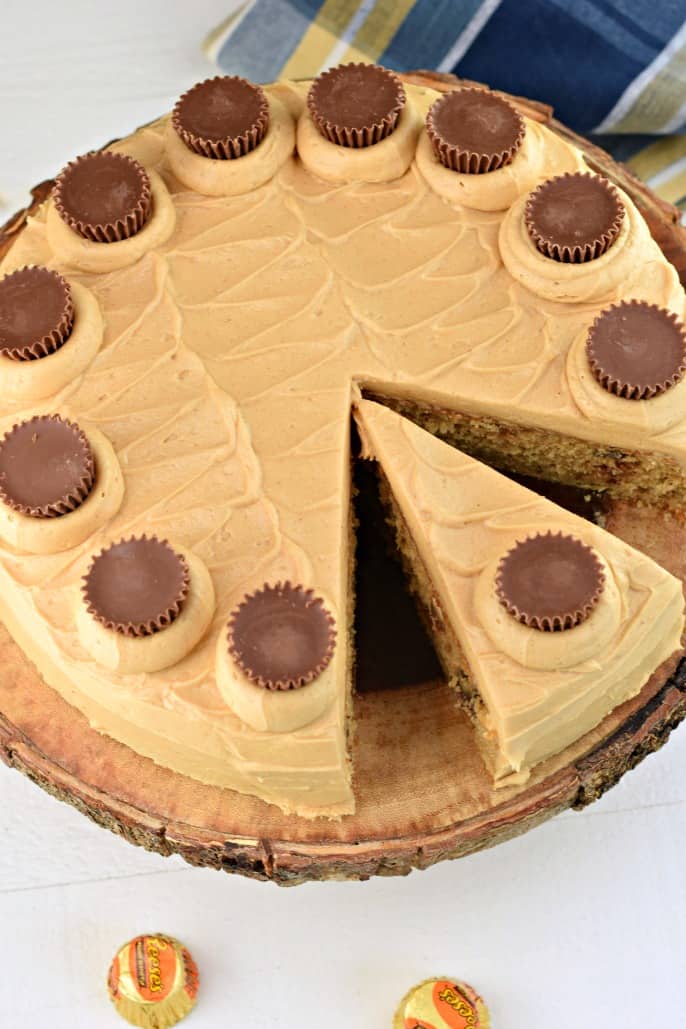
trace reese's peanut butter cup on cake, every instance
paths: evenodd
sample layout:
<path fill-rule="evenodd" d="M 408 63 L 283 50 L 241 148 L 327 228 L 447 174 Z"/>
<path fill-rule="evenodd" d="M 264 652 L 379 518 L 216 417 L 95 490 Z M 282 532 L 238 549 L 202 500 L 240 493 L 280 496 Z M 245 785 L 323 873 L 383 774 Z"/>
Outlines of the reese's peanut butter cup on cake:
<path fill-rule="evenodd" d="M 61 218 L 74 232 L 93 242 L 112 243 L 132 237 L 143 227 L 151 212 L 152 202 L 150 179 L 144 167 L 137 161 L 123 154 L 106 151 L 88 153 L 68 164 L 57 178 L 53 192 L 55 206 Z"/>
<path fill-rule="evenodd" d="M 496 575 L 496 594 L 503 607 L 521 624 L 543 631 L 559 631 L 573 628 L 587 619 L 597 604 L 604 588 L 605 575 L 601 564 L 593 550 L 574 536 L 549 531 L 518 542 L 501 560 Z"/>
<path fill-rule="evenodd" d="M 654 304 L 633 300 L 614 305 L 602 312 L 595 320 L 589 332 L 586 347 L 590 367 L 596 379 L 603 388 L 616 396 L 632 400 L 648 399 L 663 393 L 681 381 L 686 371 L 686 329 L 674 314 Z"/>
<path fill-rule="evenodd" d="M 129 1023 L 142 1029 L 169 1029 L 191 1012 L 197 1000 L 199 981 L 198 969 L 189 951 L 176 940 L 164 934 L 139 935 L 121 947 L 115 956 L 109 969 L 107 983 L 109 996 L 119 1014 Z"/>
<path fill-rule="evenodd" d="M 494 93 L 482 89 L 464 88 L 446 94 L 434 102 L 427 115 L 426 126 L 435 154 L 444 166 L 458 172 L 470 174 L 481 174 L 493 171 L 511 162 L 523 142 L 525 131 L 524 120 L 510 103 Z"/>
<path fill-rule="evenodd" d="M 77 509 L 89 495 L 93 487 L 95 476 L 95 464 L 92 449 L 86 436 L 77 425 L 57 415 L 38 416 L 15 425 L 0 442 L 0 500 L 16 511 L 32 518 L 47 519 L 65 515 Z"/>
<path fill-rule="evenodd" d="M 426 980 L 411 989 L 404 997 L 395 1013 L 393 1029 L 490 1029 L 491 1022 L 487 1006 L 476 990 L 467 983 L 445 978 L 435 978 Z"/>
<path fill-rule="evenodd" d="M 84 579 L 83 594 L 89 613 L 105 627 L 126 636 L 141 637 L 152 635 L 170 626 L 180 614 L 188 594 L 190 577 L 186 560 L 172 548 L 167 541 L 143 535 L 114 543 L 94 558 Z"/>
<path fill-rule="evenodd" d="M 269 126 L 269 104 L 263 88 L 237 76 L 219 76 L 199 83 L 181 96 L 172 112 L 172 123 L 176 132 L 190 150 L 209 158 L 224 160 L 238 158 L 254 150 L 264 137 Z"/>
<path fill-rule="evenodd" d="M 0 280 L 0 355 L 16 361 L 29 361 L 39 359 L 57 351 L 67 340 L 73 327 L 74 309 L 70 287 L 64 278 L 55 272 L 41 266 L 33 266 L 19 269 Z"/>
<path fill-rule="evenodd" d="M 321 74 L 313 83 L 309 91 L 307 101 L 309 112 L 320 134 L 330 141 L 342 146 L 358 148 L 370 146 L 389 136 L 394 130 L 406 101 L 406 94 L 400 79 L 387 69 L 371 64 L 351 63 L 333 68 Z"/>
<path fill-rule="evenodd" d="M 525 209 L 525 223 L 530 237 L 539 251 L 551 259 L 566 263 L 583 263 L 599 258 L 613 245 L 620 231 L 625 211 L 618 193 L 608 180 L 590 173 L 568 173 L 545 181 L 530 194 Z"/>
<path fill-rule="evenodd" d="M 228 626 L 228 648 L 234 661 L 253 684 L 271 690 L 287 690 L 302 687 L 316 679 L 329 664 L 334 651 L 336 636 L 334 619 L 326 609 L 322 600 L 311 590 L 286 582 L 268 585 L 247 596 L 231 613 Z"/>

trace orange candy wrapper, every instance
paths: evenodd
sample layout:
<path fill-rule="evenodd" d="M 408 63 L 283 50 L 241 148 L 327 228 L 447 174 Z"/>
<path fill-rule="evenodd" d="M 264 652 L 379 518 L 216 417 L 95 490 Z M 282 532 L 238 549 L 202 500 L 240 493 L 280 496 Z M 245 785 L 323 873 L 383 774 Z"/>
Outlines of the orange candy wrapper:
<path fill-rule="evenodd" d="M 429 979 L 412 988 L 402 1000 L 394 1018 L 393 1029 L 490 1029 L 490 1019 L 487 1007 L 481 998 L 472 987 L 465 983 L 446 979 Z"/>
<path fill-rule="evenodd" d="M 108 976 L 108 989 L 110 997 L 119 1014 L 131 1024 L 146 1029 L 169 1029 L 190 1013 L 196 1002 L 199 978 L 197 967 L 189 952 L 177 940 L 162 934 L 137 936 L 120 948 L 111 964 Z"/>

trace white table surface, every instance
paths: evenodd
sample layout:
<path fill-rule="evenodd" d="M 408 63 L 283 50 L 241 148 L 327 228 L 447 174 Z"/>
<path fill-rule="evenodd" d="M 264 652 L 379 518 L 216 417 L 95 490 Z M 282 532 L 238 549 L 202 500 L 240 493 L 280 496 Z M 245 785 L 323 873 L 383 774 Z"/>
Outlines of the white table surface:
<path fill-rule="evenodd" d="M 239 1026 L 249 1029 L 390 1029 L 394 1003 L 412 983 L 435 973 L 465 978 L 479 987 L 491 1005 L 494 1029 L 640 1029 L 684 1026 L 683 980 L 686 955 L 686 731 L 680 730 L 661 753 L 649 759 L 595 806 L 581 813 L 567 813 L 526 836 L 488 852 L 402 879 L 378 879 L 365 884 L 315 884 L 288 890 L 188 867 L 180 858 L 164 859 L 133 848 L 41 792 L 17 773 L 0 766 L 0 1029 L 113 1029 L 124 1024 L 110 1008 L 103 985 L 107 966 L 119 943 L 142 931 L 166 931 L 185 940 L 199 963 L 202 979 L 199 1003 L 188 1025 L 198 1029 Z M 26 186 L 53 174 L 67 159 L 141 124 L 171 106 L 179 91 L 213 71 L 198 49 L 205 32 L 228 13 L 232 0 L 120 0 L 116 3 L 3 0 L 0 24 L 0 138 L 4 141 L 0 190 L 9 212 L 24 202 Z"/>

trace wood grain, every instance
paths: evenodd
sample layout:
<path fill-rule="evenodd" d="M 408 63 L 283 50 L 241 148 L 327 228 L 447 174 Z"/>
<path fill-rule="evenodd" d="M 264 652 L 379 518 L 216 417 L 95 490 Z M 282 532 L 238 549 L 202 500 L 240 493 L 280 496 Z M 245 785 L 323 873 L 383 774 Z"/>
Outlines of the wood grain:
<path fill-rule="evenodd" d="M 189 862 L 287 885 L 313 880 L 401 874 L 493 845 L 525 831 L 564 809 L 588 805 L 652 751 L 663 745 L 672 729 L 686 716 L 686 663 L 673 658 L 653 675 L 638 696 L 612 713 L 594 732 L 540 768 L 527 786 L 494 792 L 476 750 L 468 721 L 456 711 L 447 687 L 438 682 L 368 693 L 356 698 L 357 739 L 354 750 L 357 813 L 338 822 L 311 821 L 290 817 L 256 799 L 201 784 L 173 773 L 90 729 L 84 717 L 45 684 L 4 628 L 0 625 L 0 758 L 60 799 L 68 801 L 94 821 L 138 845 L 163 854 L 179 853 Z M 511 98 L 527 115 L 547 124 L 583 149 L 593 167 L 622 186 L 638 205 L 658 243 L 686 280 L 686 239 L 677 213 L 607 155 L 555 121 L 548 107 L 519 98 Z M 686 578 L 686 527 L 671 515 L 618 505 L 608 512 L 608 528 Z M 17 214 L 0 232 L 0 256 L 10 245 L 30 212 L 44 200 L 52 185 L 48 180 L 34 189 L 32 207 Z M 454 88 L 455 78 L 416 72 L 407 80 L 441 89 Z"/>

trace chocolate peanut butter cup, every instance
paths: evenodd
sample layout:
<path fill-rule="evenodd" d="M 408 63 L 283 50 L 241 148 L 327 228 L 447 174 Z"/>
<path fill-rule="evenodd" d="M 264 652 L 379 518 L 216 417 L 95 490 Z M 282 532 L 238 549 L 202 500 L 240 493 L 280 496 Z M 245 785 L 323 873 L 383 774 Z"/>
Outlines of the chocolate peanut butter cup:
<path fill-rule="evenodd" d="M 92 449 L 86 436 L 77 425 L 57 415 L 35 417 L 14 426 L 0 442 L 0 500 L 16 511 L 31 518 L 48 519 L 65 515 L 77 509 L 89 496 L 95 480 L 95 464 Z"/>
<path fill-rule="evenodd" d="M 228 643 L 229 653 L 248 679 L 257 686 L 272 690 L 286 690 L 302 687 L 316 679 L 329 664 L 334 651 L 336 635 L 334 619 L 325 608 L 322 600 L 310 589 L 284 582 L 268 585 L 244 598 L 231 614 L 228 625 Z"/>
<path fill-rule="evenodd" d="M 530 194 L 525 209 L 525 223 L 530 237 L 539 251 L 551 259 L 566 263 L 584 263 L 598 258 L 612 246 L 620 232 L 625 211 L 618 193 L 608 180 L 589 173 L 568 173 L 545 181 Z"/>
<path fill-rule="evenodd" d="M 573 628 L 587 619 L 598 602 L 604 588 L 605 575 L 601 563 L 591 548 L 572 536 L 549 531 L 520 541 L 501 559 L 496 576 L 496 596 L 511 616 L 524 625 L 543 631 L 559 631 Z"/>
<path fill-rule="evenodd" d="M 150 179 L 144 167 L 137 161 L 123 154 L 107 151 L 88 153 L 68 164 L 58 176 L 53 192 L 55 206 L 61 218 L 74 232 L 93 242 L 112 243 L 132 237 L 143 227 L 151 212 L 152 202 Z"/>
<path fill-rule="evenodd" d="M 83 592 L 88 611 L 96 620 L 107 628 L 129 637 L 144 637 L 153 635 L 171 625 L 180 614 L 188 594 L 190 578 L 187 564 L 184 558 L 173 550 L 167 541 L 144 535 L 115 543 L 95 557 L 84 579 Z"/>
<path fill-rule="evenodd" d="M 389 136 L 394 130 L 406 101 L 405 91 L 399 77 L 386 69 L 373 64 L 351 63 L 333 68 L 321 74 L 313 83 L 309 91 L 307 101 L 309 112 L 320 134 L 330 141 L 342 146 L 357 148 L 370 146 Z"/>
<path fill-rule="evenodd" d="M 29 361 L 39 359 L 57 351 L 67 340 L 73 327 L 74 309 L 70 287 L 64 278 L 55 272 L 41 266 L 32 266 L 19 269 L 0 280 L 0 355 L 16 361 Z"/>
<path fill-rule="evenodd" d="M 426 128 L 436 156 L 445 167 L 458 172 L 470 174 L 481 174 L 493 171 L 511 162 L 523 142 L 525 131 L 524 120 L 509 102 L 495 94 L 482 89 L 464 88 L 446 94 L 434 102 L 427 115 Z"/>
<path fill-rule="evenodd" d="M 209 158 L 224 160 L 238 158 L 254 150 L 264 137 L 269 126 L 269 104 L 263 89 L 238 76 L 214 77 L 198 84 L 181 96 L 173 110 L 172 125 L 189 150 Z"/>
<path fill-rule="evenodd" d="M 633 300 L 614 305 L 601 313 L 594 322 L 589 332 L 586 347 L 590 367 L 596 379 L 605 390 L 619 397 L 632 400 L 648 399 L 663 393 L 681 381 L 686 371 L 686 329 L 674 314 L 654 304 Z"/>

